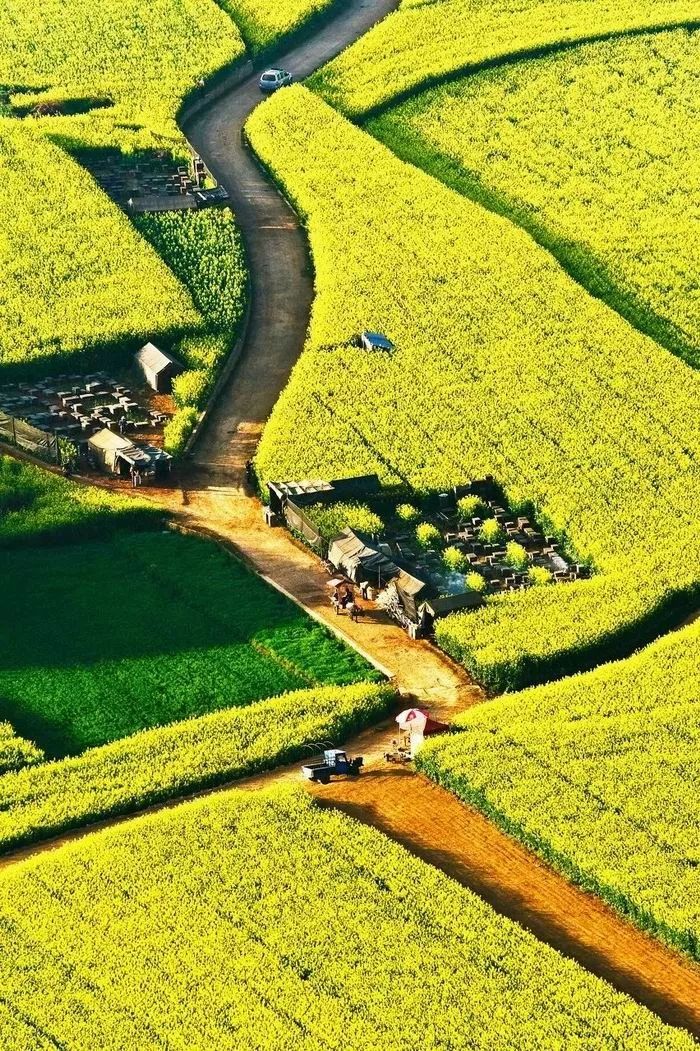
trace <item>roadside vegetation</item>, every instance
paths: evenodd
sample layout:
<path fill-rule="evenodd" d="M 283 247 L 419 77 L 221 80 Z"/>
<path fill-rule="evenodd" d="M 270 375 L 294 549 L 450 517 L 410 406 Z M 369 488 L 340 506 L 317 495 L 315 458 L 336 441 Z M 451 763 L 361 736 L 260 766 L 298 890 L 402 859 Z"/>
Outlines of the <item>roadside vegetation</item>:
<path fill-rule="evenodd" d="M 387 483 L 401 482 L 418 490 L 443 489 L 492 474 L 504 488 L 510 507 L 531 505 L 548 533 L 565 536 L 579 558 L 599 570 L 592 580 L 495 597 L 481 610 L 440 621 L 440 643 L 493 690 L 512 688 L 590 666 L 627 646 L 632 648 L 695 600 L 698 593 L 699 536 L 693 508 L 700 496 L 700 446 L 693 422 L 700 393 L 700 377 L 587 293 L 521 230 L 404 163 L 301 86 L 274 97 L 252 115 L 247 127 L 254 148 L 306 219 L 315 263 L 317 293 L 307 347 L 268 423 L 256 458 L 259 475 L 264 478 L 336 477 L 375 472 Z M 397 344 L 391 354 L 371 354 L 352 345 L 352 337 L 370 323 Z"/>
<path fill-rule="evenodd" d="M 421 1051 L 430 1045 L 490 1050 L 530 1046 L 633 1047 L 639 1051 L 691 1048 L 693 1041 L 495 912 L 480 899 L 376 832 L 332 810 L 321 810 L 299 789 L 260 793 L 235 793 L 186 805 L 89 838 L 56 853 L 25 862 L 4 875 L 0 890 L 0 1037 L 17 1051 L 36 1049 L 35 1033 L 76 1051 L 94 1047 L 106 1032 L 113 1046 L 130 1046 L 137 1030 L 140 1048 L 178 1047 L 338 1049 L 381 1047 L 391 1051 Z M 31 957 L 31 972 L 15 963 Z"/>
<path fill-rule="evenodd" d="M 246 259 L 240 232 L 230 208 L 218 210 L 143 214 L 136 219 L 137 230 L 149 240 L 190 293 L 203 320 L 197 331 L 182 338 L 173 348 L 176 357 L 189 367 L 174 380 L 173 389 L 177 412 L 165 427 L 164 442 L 166 450 L 176 457 L 182 453 L 216 380 L 218 372 L 241 334 L 248 296 Z"/>
<path fill-rule="evenodd" d="M 231 17 L 237 26 L 250 52 L 255 56 L 270 50 L 277 44 L 331 9 L 338 0 L 221 0 L 221 6 Z"/>
<path fill-rule="evenodd" d="M 500 699 L 469 710 L 454 721 L 459 733 L 427 744 L 418 757 L 419 768 L 483 812 L 557 868 L 662 939 L 700 960 L 700 856 L 698 849 L 700 818 L 696 787 L 700 769 L 700 621 L 666 637 L 627 660 L 602 666 L 590 673 Z"/>

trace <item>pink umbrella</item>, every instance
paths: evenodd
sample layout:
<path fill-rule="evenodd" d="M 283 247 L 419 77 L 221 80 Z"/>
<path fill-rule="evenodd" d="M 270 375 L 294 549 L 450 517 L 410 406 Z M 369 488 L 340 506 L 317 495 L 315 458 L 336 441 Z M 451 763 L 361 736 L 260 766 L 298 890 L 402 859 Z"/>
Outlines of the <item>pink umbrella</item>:
<path fill-rule="evenodd" d="M 449 729 L 447 724 L 432 719 L 429 713 L 420 709 L 412 708 L 402 712 L 396 717 L 396 721 L 402 731 L 406 732 L 421 733 L 426 737 L 432 734 L 444 732 Z"/>

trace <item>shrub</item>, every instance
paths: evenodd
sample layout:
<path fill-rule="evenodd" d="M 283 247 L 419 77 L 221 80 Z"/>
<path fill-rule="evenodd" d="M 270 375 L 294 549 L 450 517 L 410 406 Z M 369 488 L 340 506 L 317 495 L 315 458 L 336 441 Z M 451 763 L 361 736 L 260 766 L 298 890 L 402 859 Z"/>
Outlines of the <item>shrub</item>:
<path fill-rule="evenodd" d="M 382 519 L 365 504 L 340 502 L 332 505 L 319 504 L 311 505 L 308 510 L 309 515 L 323 537 L 328 539 L 339 534 L 346 528 L 373 535 L 380 535 L 386 530 Z"/>
<path fill-rule="evenodd" d="M 416 539 L 420 547 L 425 550 L 436 549 L 442 546 L 442 535 L 439 529 L 434 525 L 430 523 L 420 523 L 416 529 Z"/>
<path fill-rule="evenodd" d="M 460 498 L 457 503 L 457 508 L 461 519 L 468 520 L 482 514 L 484 507 L 483 501 L 479 497 L 472 495 L 467 495 Z"/>
<path fill-rule="evenodd" d="M 174 417 L 165 425 L 163 438 L 165 450 L 175 457 L 182 455 L 188 440 L 199 418 L 199 413 L 196 408 L 189 406 L 178 410 Z"/>
<path fill-rule="evenodd" d="M 448 569 L 460 573 L 464 573 L 469 564 L 467 557 L 464 553 L 454 546 L 449 546 L 443 553 L 443 561 Z"/>
<path fill-rule="evenodd" d="M 487 584 L 485 579 L 480 573 L 473 571 L 466 575 L 466 585 L 470 590 L 481 593 L 485 591 Z"/>
<path fill-rule="evenodd" d="M 510 541 L 506 547 L 506 561 L 509 565 L 518 570 L 524 570 L 527 566 L 529 561 L 527 553 L 524 547 L 519 543 L 515 541 Z"/>
<path fill-rule="evenodd" d="M 528 572 L 528 577 L 532 584 L 536 586 L 544 586 L 552 582 L 552 575 L 549 570 L 541 566 L 532 566 Z"/>
<path fill-rule="evenodd" d="M 411 523 L 418 520 L 420 513 L 416 507 L 408 503 L 403 503 L 396 507 L 396 516 L 403 521 Z"/>
<path fill-rule="evenodd" d="M 205 370 L 187 370 L 174 378 L 173 385 L 173 394 L 176 405 L 180 408 L 193 407 L 197 409 L 203 409 L 210 383 L 210 377 Z"/>
<path fill-rule="evenodd" d="M 500 525 L 495 519 L 487 519 L 479 529 L 479 539 L 485 544 L 494 545 L 500 542 L 504 537 L 504 533 Z"/>

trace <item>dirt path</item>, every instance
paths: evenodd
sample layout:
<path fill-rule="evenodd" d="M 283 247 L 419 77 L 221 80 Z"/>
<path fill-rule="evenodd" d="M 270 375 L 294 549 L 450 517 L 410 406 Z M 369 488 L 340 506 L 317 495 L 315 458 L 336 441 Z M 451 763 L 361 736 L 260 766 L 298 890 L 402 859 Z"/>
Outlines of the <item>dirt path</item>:
<path fill-rule="evenodd" d="M 656 1012 L 665 1022 L 684 1027 L 700 1038 L 700 968 L 620 918 L 601 901 L 569 883 L 489 822 L 484 816 L 432 782 L 408 770 L 376 765 L 355 781 L 341 781 L 311 789 L 324 806 L 331 805 L 380 830 L 476 893 L 501 913 L 519 922 L 540 938 Z"/>
<path fill-rule="evenodd" d="M 246 119 L 261 100 L 257 75 L 210 104 L 204 113 L 185 123 L 185 132 L 216 177 L 226 186 L 247 250 L 252 292 L 250 317 L 242 357 L 211 412 L 196 445 L 193 457 L 195 464 L 226 470 L 241 483 L 245 462 L 253 456 L 266 421 L 302 349 L 310 315 L 313 292 L 313 279 L 305 238 L 295 213 L 259 169 L 250 151 L 242 144 L 242 132 Z M 303 79 L 365 33 L 371 26 L 399 5 L 397 0 L 348 0 L 330 21 L 275 61 L 292 72 L 296 80 Z"/>

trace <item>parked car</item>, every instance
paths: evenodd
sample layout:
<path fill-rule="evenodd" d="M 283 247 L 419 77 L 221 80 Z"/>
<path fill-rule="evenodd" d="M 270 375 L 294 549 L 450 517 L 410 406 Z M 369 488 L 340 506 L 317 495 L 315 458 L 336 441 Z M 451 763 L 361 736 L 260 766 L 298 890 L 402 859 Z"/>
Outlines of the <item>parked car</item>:
<path fill-rule="evenodd" d="M 280 68 L 271 68 L 264 71 L 260 77 L 259 86 L 261 91 L 267 93 L 273 92 L 280 88 L 291 84 L 293 79 L 292 74 L 285 70 Z"/>

